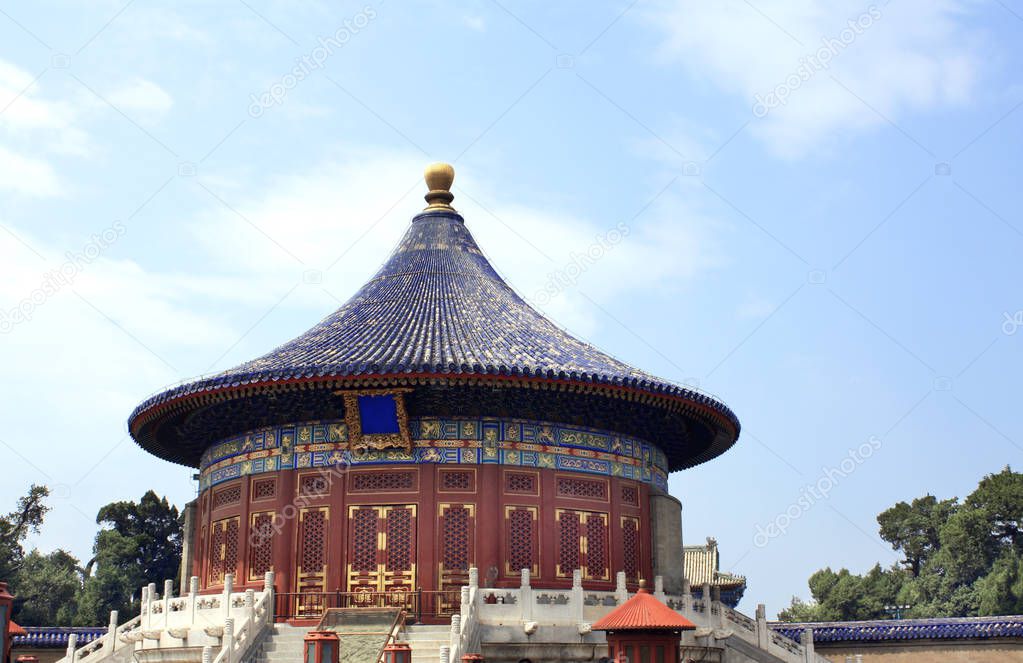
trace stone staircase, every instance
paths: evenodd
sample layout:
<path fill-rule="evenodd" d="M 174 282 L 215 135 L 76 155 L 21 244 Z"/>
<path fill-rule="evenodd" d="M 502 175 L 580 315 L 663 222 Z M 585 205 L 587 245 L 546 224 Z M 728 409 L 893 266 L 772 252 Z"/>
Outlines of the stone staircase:
<path fill-rule="evenodd" d="M 399 641 L 406 643 L 411 647 L 413 663 L 440 663 L 440 647 L 450 645 L 451 626 L 442 625 L 411 625 L 404 629 L 399 637 Z"/>
<path fill-rule="evenodd" d="M 300 663 L 303 659 L 303 645 L 305 636 L 312 627 L 298 627 L 276 622 L 265 639 L 255 647 L 255 651 L 246 656 L 244 663 Z"/>

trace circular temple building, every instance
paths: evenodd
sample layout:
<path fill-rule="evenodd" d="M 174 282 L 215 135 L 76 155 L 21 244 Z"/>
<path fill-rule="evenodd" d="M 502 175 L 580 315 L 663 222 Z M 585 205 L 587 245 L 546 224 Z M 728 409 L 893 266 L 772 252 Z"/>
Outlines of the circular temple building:
<path fill-rule="evenodd" d="M 682 591 L 681 504 L 667 493 L 667 475 L 711 459 L 735 444 L 741 426 L 730 409 L 715 399 L 632 368 L 556 326 L 511 289 L 489 263 L 452 204 L 453 168 L 437 163 L 427 169 L 428 207 L 417 215 L 387 262 L 347 303 L 305 333 L 265 355 L 227 371 L 168 389 L 138 406 L 129 419 L 130 434 L 149 453 L 199 470 L 199 497 L 186 510 L 186 545 L 183 575 L 198 575 L 201 591 L 221 591 L 226 574 L 234 574 L 237 586 L 261 587 L 265 572 L 272 570 L 288 617 L 318 614 L 325 605 L 400 604 L 413 596 L 437 615 L 453 610 L 472 566 L 479 569 L 481 586 L 518 587 L 524 569 L 535 588 L 570 588 L 577 568 L 587 590 L 612 590 L 621 571 L 632 591 L 642 579 L 662 575 L 666 592 Z"/>

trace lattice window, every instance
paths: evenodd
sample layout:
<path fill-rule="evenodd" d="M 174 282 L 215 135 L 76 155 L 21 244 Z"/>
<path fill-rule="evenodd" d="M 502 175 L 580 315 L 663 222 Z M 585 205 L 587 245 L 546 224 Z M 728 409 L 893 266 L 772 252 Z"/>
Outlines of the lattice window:
<path fill-rule="evenodd" d="M 414 490 L 416 486 L 416 473 L 409 471 L 403 472 L 364 472 L 352 474 L 351 492 L 385 492 Z"/>
<path fill-rule="evenodd" d="M 301 495 L 309 497 L 320 497 L 328 495 L 330 490 L 330 483 L 326 477 L 316 474 L 309 474 L 301 476 L 299 489 Z"/>
<path fill-rule="evenodd" d="M 215 492 L 213 498 L 213 508 L 215 509 L 240 502 L 241 496 L 241 485 L 237 484 L 221 489 Z"/>
<path fill-rule="evenodd" d="M 250 500 L 260 500 L 273 498 L 276 493 L 276 479 L 262 479 L 253 481 L 252 486 L 251 496 Z"/>
<path fill-rule="evenodd" d="M 608 485 L 606 480 L 594 480 L 572 477 L 559 476 L 557 479 L 557 496 L 566 497 L 592 499 L 607 501 L 608 497 Z"/>
<path fill-rule="evenodd" d="M 442 538 L 442 550 L 441 559 L 445 571 L 467 571 L 471 563 L 470 556 L 470 524 L 472 516 L 471 508 L 461 505 L 453 505 L 446 508 L 443 513 Z"/>
<path fill-rule="evenodd" d="M 639 506 L 639 490 L 637 486 L 623 485 L 621 488 L 621 500 L 623 504 L 631 506 Z"/>
<path fill-rule="evenodd" d="M 274 531 L 273 522 L 273 512 L 261 512 L 252 514 L 249 533 L 249 556 L 248 567 L 250 580 L 260 580 L 267 572 L 272 570 L 272 552 Z"/>
<path fill-rule="evenodd" d="M 378 511 L 372 507 L 354 509 L 351 516 L 353 523 L 353 535 L 351 544 L 352 558 L 350 562 L 353 570 L 359 572 L 375 572 L 377 568 L 377 553 Z"/>
<path fill-rule="evenodd" d="M 299 566 L 302 573 L 319 573 L 325 564 L 325 556 L 327 540 L 328 512 L 324 507 L 320 509 L 311 509 L 303 511 L 301 516 Z"/>
<path fill-rule="evenodd" d="M 530 494 L 534 495 L 538 494 L 538 476 L 534 473 L 512 472 L 505 472 L 505 492 L 512 493 Z"/>
<path fill-rule="evenodd" d="M 623 560 L 623 570 L 628 581 L 638 581 L 640 574 L 640 548 L 639 519 L 631 517 L 622 517 L 622 530 L 621 534 L 622 538 L 624 555 Z"/>
<path fill-rule="evenodd" d="M 413 548 L 414 530 L 414 515 L 411 508 L 392 508 L 387 514 L 385 524 L 387 547 L 387 568 L 389 572 L 400 571 L 411 571 L 414 564 Z"/>
<path fill-rule="evenodd" d="M 595 514 L 590 514 L 587 519 L 586 526 L 586 575 L 590 578 L 603 578 L 607 576 L 606 570 L 608 566 L 608 529 L 606 518 Z"/>
<path fill-rule="evenodd" d="M 511 575 L 519 573 L 523 569 L 529 569 L 535 574 L 538 569 L 538 549 L 537 514 L 535 508 L 523 507 L 506 507 L 507 539 L 507 549 L 506 574 Z"/>
<path fill-rule="evenodd" d="M 570 576 L 575 569 L 580 568 L 581 547 L 580 532 L 580 514 L 572 511 L 563 511 L 558 520 L 558 566 L 557 573 L 561 576 Z"/>
<path fill-rule="evenodd" d="M 441 489 L 451 491 L 472 491 L 474 488 L 474 473 L 470 471 L 440 471 L 440 479 Z"/>

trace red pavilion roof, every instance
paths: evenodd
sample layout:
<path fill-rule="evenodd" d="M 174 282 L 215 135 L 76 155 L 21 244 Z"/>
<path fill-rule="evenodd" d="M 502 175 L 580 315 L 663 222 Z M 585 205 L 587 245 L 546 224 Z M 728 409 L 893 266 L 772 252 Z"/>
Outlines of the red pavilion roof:
<path fill-rule="evenodd" d="M 21 636 L 28 635 L 24 628 L 15 623 L 16 622 L 10 621 L 10 636 Z"/>
<path fill-rule="evenodd" d="M 641 587 L 633 597 L 591 626 L 593 630 L 615 631 L 630 630 L 694 630 L 696 625 L 657 599 L 646 589 Z"/>

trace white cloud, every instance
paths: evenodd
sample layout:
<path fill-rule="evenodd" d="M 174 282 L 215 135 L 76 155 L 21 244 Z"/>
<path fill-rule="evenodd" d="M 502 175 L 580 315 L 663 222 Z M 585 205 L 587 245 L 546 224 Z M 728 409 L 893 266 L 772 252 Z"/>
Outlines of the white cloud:
<path fill-rule="evenodd" d="M 486 29 L 486 23 L 482 16 L 478 16 L 466 15 L 468 16 L 463 16 L 462 21 L 463 25 L 472 30 L 478 32 L 484 32 Z"/>
<path fill-rule="evenodd" d="M 855 97 L 859 96 L 895 122 L 916 111 L 927 111 L 949 105 L 965 103 L 969 99 L 979 66 L 975 35 L 961 22 L 969 2 L 952 0 L 921 0 L 871 5 L 845 0 L 826 4 L 809 0 L 726 0 L 700 3 L 662 0 L 644 14 L 654 28 L 663 33 L 662 56 L 683 66 L 691 75 L 705 79 L 746 101 L 752 111 L 757 94 L 763 97 L 800 72 L 801 58 L 814 55 L 828 42 L 834 55 L 826 67 L 810 65 L 811 75 L 797 84 L 784 104 L 773 108 L 750 127 L 778 155 L 795 158 L 818 149 L 842 133 L 874 129 L 886 122 Z M 849 22 L 871 12 L 877 17 L 854 33 L 852 40 L 835 48 L 833 39 L 841 40 Z"/>
<path fill-rule="evenodd" d="M 164 89 L 151 81 L 137 78 L 126 83 L 110 92 L 107 97 L 111 104 L 126 112 L 136 111 L 144 114 L 155 115 L 160 115 L 166 112 L 173 104 L 173 99 Z"/>
<path fill-rule="evenodd" d="M 53 75 L 34 75 L 4 60 L 0 60 L 0 189 L 36 197 L 61 195 L 67 192 L 52 163 L 44 158 L 47 153 L 57 155 L 86 156 L 92 154 L 91 140 L 88 134 L 76 124 L 81 110 L 88 106 L 88 100 L 43 97 L 40 92 Z"/>
<path fill-rule="evenodd" d="M 203 178 L 199 178 L 234 209 L 216 204 L 190 226 L 198 242 L 212 253 L 231 247 L 232 251 L 218 260 L 279 285 L 298 282 L 305 270 L 324 270 L 324 286 L 336 299 L 345 300 L 372 275 L 400 239 L 412 215 L 423 207 L 422 159 L 419 155 L 378 151 L 348 151 L 343 157 L 264 185 L 264 195 L 240 200 L 238 191 L 219 192 Z M 724 262 L 714 238 L 713 222 L 682 195 L 680 182 L 663 192 L 636 222 L 630 222 L 627 236 L 590 262 L 576 280 L 542 305 L 551 318 L 584 335 L 594 333 L 600 315 L 583 293 L 599 294 L 602 300 L 618 298 L 630 292 L 650 292 L 653 285 L 664 291 L 686 286 L 696 276 Z M 547 285 L 552 273 L 574 270 L 572 263 L 618 223 L 620 219 L 585 219 L 571 213 L 509 202 L 501 193 L 499 183 L 486 181 L 469 172 L 456 177 L 455 203 L 483 250 L 517 291 L 532 302 Z M 323 307 L 323 294 L 304 287 L 295 292 L 311 306 Z"/>
<path fill-rule="evenodd" d="M 0 145 L 0 190 L 10 191 L 34 197 L 59 195 L 61 191 L 57 176 L 50 164 L 42 160 L 17 154 Z"/>

